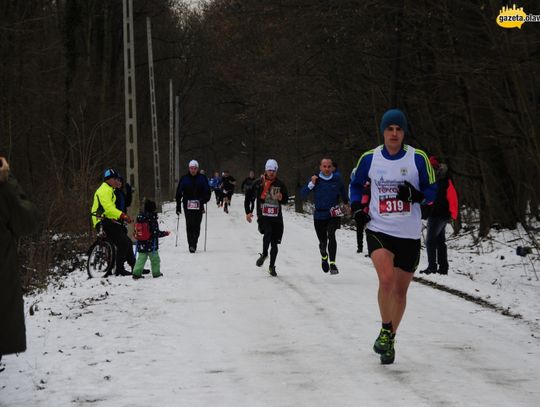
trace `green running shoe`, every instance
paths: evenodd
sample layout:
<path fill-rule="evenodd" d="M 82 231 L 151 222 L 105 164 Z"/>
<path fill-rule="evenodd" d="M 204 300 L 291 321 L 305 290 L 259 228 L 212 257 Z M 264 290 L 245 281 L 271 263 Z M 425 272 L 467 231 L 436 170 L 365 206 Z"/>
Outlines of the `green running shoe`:
<path fill-rule="evenodd" d="M 256 262 L 256 266 L 261 267 L 264 263 L 268 256 L 265 254 L 260 254 L 260 255 Z"/>
<path fill-rule="evenodd" d="M 381 364 L 385 365 L 394 363 L 395 358 L 395 354 L 394 341 L 395 343 L 394 337 L 391 337 L 390 342 L 390 346 L 388 350 L 380 354 L 380 358 Z"/>
<path fill-rule="evenodd" d="M 382 355 L 384 352 L 388 351 L 393 344 L 393 340 L 391 331 L 387 329 L 382 328 L 373 346 L 373 350 L 377 353 Z"/>
<path fill-rule="evenodd" d="M 277 275 L 276 271 L 276 267 L 274 266 L 269 266 L 269 270 L 268 271 L 271 276 L 276 277 Z"/>

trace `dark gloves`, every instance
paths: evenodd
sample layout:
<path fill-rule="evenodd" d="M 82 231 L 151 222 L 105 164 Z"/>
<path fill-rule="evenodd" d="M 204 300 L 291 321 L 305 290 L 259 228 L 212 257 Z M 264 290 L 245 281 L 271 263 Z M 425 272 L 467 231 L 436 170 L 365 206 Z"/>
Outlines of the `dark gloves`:
<path fill-rule="evenodd" d="M 424 220 L 428 219 L 431 214 L 431 213 L 433 206 L 432 204 L 428 205 L 421 205 L 421 218 Z"/>
<path fill-rule="evenodd" d="M 360 224 L 364 224 L 368 223 L 371 219 L 368 213 L 367 212 L 368 208 L 366 205 L 359 202 L 352 202 L 351 205 L 351 212 L 356 222 Z"/>
<path fill-rule="evenodd" d="M 182 209 L 181 205 L 178 205 L 176 208 L 176 214 L 179 215 L 182 213 Z"/>
<path fill-rule="evenodd" d="M 401 200 L 405 202 L 421 203 L 424 199 L 423 193 L 419 191 L 407 181 L 405 180 L 404 185 L 400 185 L 398 188 L 397 199 Z"/>

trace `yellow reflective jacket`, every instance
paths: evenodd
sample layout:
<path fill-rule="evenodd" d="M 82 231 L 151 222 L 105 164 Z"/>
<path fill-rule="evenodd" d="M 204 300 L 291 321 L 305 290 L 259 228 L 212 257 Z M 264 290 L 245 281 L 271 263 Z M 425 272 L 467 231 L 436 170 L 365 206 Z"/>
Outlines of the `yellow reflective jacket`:
<path fill-rule="evenodd" d="M 116 198 L 113 187 L 104 182 L 95 192 L 91 211 L 92 223 L 94 229 L 96 225 L 101 219 L 95 216 L 96 215 L 106 218 L 117 220 L 122 213 L 119 209 L 117 209 L 115 204 Z"/>

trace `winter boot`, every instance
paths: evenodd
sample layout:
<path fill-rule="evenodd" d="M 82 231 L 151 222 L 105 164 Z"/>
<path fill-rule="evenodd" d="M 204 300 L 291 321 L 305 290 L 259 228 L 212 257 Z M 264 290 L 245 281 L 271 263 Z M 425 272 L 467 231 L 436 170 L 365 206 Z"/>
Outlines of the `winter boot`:
<path fill-rule="evenodd" d="M 276 277 L 277 275 L 276 271 L 276 267 L 274 266 L 269 266 L 269 270 L 268 271 L 271 276 Z"/>
<path fill-rule="evenodd" d="M 421 274 L 427 274 L 425 275 L 433 274 L 437 273 L 437 270 L 429 267 L 425 268 L 427 269 L 421 270 L 418 272 Z"/>

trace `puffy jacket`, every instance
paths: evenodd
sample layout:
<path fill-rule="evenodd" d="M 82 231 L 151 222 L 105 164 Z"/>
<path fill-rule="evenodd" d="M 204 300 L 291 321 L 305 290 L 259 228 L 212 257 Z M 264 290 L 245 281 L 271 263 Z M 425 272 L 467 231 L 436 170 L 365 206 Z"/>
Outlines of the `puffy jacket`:
<path fill-rule="evenodd" d="M 148 223 L 151 236 L 149 240 L 145 241 L 137 241 L 137 252 L 151 252 L 159 250 L 159 238 L 167 236 L 168 234 L 167 232 L 159 230 L 158 217 L 157 213 L 153 212 L 145 212 L 138 215 L 136 221 L 141 223 L 146 222 Z"/>
<path fill-rule="evenodd" d="M 21 236 L 32 233 L 37 228 L 37 209 L 28 199 L 14 178 L 10 177 L 6 183 L 0 183 L 0 355 L 23 352 L 26 348 L 26 341 L 24 317 L 24 306 L 17 252 L 18 241 Z"/>
<path fill-rule="evenodd" d="M 103 182 L 100 187 L 96 190 L 91 210 L 92 224 L 94 228 L 101 220 L 96 215 L 110 219 L 116 220 L 119 219 L 122 213 L 116 206 L 116 197 L 114 188 L 105 182 Z"/>
<path fill-rule="evenodd" d="M 319 174 L 317 181 L 314 187 L 310 190 L 310 181 L 301 189 L 300 193 L 303 199 L 305 199 L 309 196 L 310 192 L 314 192 L 314 202 L 315 208 L 314 215 L 314 219 L 319 220 L 329 219 L 331 217 L 330 212 L 331 208 L 339 204 L 340 197 L 344 204 L 349 202 L 347 190 L 339 174 L 333 173 L 330 179 L 324 179 L 322 174 Z"/>

